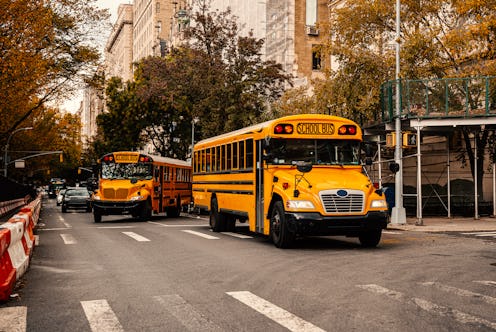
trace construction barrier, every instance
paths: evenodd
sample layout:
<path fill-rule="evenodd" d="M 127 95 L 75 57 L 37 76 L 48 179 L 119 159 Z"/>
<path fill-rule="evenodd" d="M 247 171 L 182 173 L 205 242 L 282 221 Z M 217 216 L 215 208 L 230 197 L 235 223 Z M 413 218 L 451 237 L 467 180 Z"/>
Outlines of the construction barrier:
<path fill-rule="evenodd" d="M 4 301 L 8 300 L 15 286 L 16 281 L 26 272 L 33 252 L 35 243 L 34 230 L 39 218 L 41 207 L 41 195 L 37 199 L 23 207 L 18 213 L 13 216 L 4 224 L 0 225 L 0 301 Z"/>
<path fill-rule="evenodd" d="M 26 198 L 19 198 L 21 199 L 17 199 L 8 201 L 0 202 L 0 217 L 7 215 L 10 212 L 17 208 L 26 204 L 27 200 Z"/>

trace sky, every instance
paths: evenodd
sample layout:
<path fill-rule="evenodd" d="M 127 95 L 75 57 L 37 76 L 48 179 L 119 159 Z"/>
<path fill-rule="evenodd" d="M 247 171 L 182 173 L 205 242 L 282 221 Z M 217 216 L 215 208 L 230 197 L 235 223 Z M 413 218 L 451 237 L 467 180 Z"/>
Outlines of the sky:
<path fill-rule="evenodd" d="M 97 0 L 95 4 L 101 8 L 108 8 L 111 15 L 110 21 L 113 25 L 117 18 L 117 11 L 119 4 L 124 3 L 133 3 L 129 0 Z M 82 91 L 78 95 L 71 99 L 64 102 L 62 108 L 71 113 L 77 113 L 80 103 L 82 99 Z"/>

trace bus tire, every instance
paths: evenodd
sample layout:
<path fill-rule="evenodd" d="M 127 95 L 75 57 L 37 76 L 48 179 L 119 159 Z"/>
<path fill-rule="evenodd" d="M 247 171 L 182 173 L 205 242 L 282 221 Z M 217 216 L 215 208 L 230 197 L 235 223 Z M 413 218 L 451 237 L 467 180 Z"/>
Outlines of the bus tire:
<path fill-rule="evenodd" d="M 169 217 L 176 218 L 180 216 L 181 208 L 181 200 L 179 195 L 176 199 L 176 206 L 174 207 L 168 207 L 166 211 L 167 213 L 167 217 Z"/>
<path fill-rule="evenodd" d="M 209 218 L 209 222 L 211 229 L 215 232 L 221 232 L 225 230 L 226 224 L 226 220 L 225 215 L 219 212 L 218 204 L 216 196 L 211 199 L 211 205 Z"/>
<path fill-rule="evenodd" d="M 100 211 L 98 209 L 94 208 L 93 210 L 94 222 L 97 223 L 101 223 L 102 221 L 102 215 Z"/>
<path fill-rule="evenodd" d="M 383 230 L 380 229 L 376 230 L 372 230 L 365 232 L 361 233 L 359 236 L 359 240 L 362 247 L 375 247 L 379 244 L 381 237 L 382 231 Z"/>
<path fill-rule="evenodd" d="M 144 202 L 141 210 L 139 216 L 139 221 L 146 221 L 150 219 L 152 214 L 152 209 L 151 204 L 149 200 L 145 201 L 147 202 Z"/>
<path fill-rule="evenodd" d="M 226 220 L 226 227 L 225 227 L 227 232 L 235 232 L 236 218 L 235 216 L 230 215 L 225 218 Z"/>
<path fill-rule="evenodd" d="M 296 236 L 294 232 L 290 231 L 285 217 L 285 213 L 282 201 L 279 200 L 275 202 L 271 212 L 270 219 L 270 237 L 275 246 L 279 248 L 288 248 L 292 246 L 295 240 Z"/>

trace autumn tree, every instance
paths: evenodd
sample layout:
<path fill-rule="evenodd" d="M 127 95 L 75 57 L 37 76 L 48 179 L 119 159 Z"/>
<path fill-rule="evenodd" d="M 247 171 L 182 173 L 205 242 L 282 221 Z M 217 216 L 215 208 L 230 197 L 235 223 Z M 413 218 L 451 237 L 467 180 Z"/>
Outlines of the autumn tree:
<path fill-rule="evenodd" d="M 96 0 L 81 1 L 77 0 L 0 0 L 0 80 L 0 113 L 0 140 L 4 140 L 16 128 L 27 123 L 35 110 L 40 109 L 49 102 L 54 102 L 67 97 L 78 88 L 78 84 L 83 82 L 90 77 L 99 61 L 99 53 L 97 48 L 98 36 L 108 18 L 107 10 L 100 10 L 95 7 Z"/>
<path fill-rule="evenodd" d="M 97 137 L 93 143 L 93 148 L 98 156 L 114 151 L 127 150 L 136 150 L 142 147 L 144 143 L 142 133 L 146 125 L 143 121 L 144 114 L 147 110 L 146 105 L 141 104 L 136 95 L 136 83 L 132 82 L 123 82 L 119 77 L 113 77 L 108 82 L 106 90 L 108 112 L 103 113 L 97 116 L 98 133 Z"/>

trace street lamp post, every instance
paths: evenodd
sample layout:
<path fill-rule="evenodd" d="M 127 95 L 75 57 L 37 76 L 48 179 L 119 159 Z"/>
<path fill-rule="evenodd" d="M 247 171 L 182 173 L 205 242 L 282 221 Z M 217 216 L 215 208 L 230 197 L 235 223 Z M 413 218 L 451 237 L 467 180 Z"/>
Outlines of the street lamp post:
<path fill-rule="evenodd" d="M 4 175 L 5 179 L 7 177 L 8 157 L 8 152 L 9 144 L 11 139 L 14 134 L 20 131 L 27 130 L 31 130 L 34 128 L 32 127 L 26 127 L 22 128 L 19 128 L 13 131 L 9 136 L 7 140 L 7 142 L 4 148 Z"/>
<path fill-rule="evenodd" d="M 400 101 L 401 95 L 400 86 L 400 36 L 401 38 L 400 29 L 400 0 L 396 0 L 396 74 L 395 76 L 396 80 L 395 113 L 396 116 L 395 121 L 395 133 L 396 137 L 395 154 L 395 163 L 399 164 L 399 169 L 395 176 L 395 205 L 392 210 L 391 223 L 396 224 L 406 224 L 406 213 L 403 204 L 403 199 L 402 194 L 403 190 L 402 153 L 402 142 L 401 119 L 401 105 Z"/>

